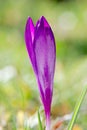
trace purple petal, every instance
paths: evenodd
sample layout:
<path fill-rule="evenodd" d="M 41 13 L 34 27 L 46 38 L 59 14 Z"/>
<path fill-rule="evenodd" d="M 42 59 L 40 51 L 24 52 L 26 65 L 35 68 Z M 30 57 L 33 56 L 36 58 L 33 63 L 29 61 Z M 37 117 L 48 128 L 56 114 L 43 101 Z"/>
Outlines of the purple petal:
<path fill-rule="evenodd" d="M 44 94 L 44 98 L 43 96 L 45 102 L 43 102 L 45 106 L 45 108 L 46 108 L 50 107 L 52 97 L 53 81 L 54 73 L 55 65 L 56 51 L 55 46 L 55 42 L 52 30 L 51 29 L 45 18 L 42 16 L 40 20 L 36 26 L 35 31 L 34 47 L 35 53 L 36 62 L 38 75 L 38 78 L 40 86 L 41 87 Z M 49 106 L 47 107 L 46 107 L 46 103 Z"/>
<path fill-rule="evenodd" d="M 53 35 L 52 31 L 50 27 L 46 21 L 44 17 L 42 17 L 40 21 L 40 24 L 38 28 L 35 33 L 34 49 L 35 51 L 36 61 L 38 72 L 38 74 L 39 78 L 43 78 L 40 81 L 44 82 L 42 84 L 43 87 L 47 87 L 48 86 L 47 83 L 49 84 L 48 81 L 51 81 L 49 82 L 53 81 L 54 72 L 55 64 L 55 57 L 56 53 L 54 36 Z M 44 83 L 45 80 L 45 85 Z"/>
<path fill-rule="evenodd" d="M 34 35 L 34 30 L 35 30 L 33 22 L 31 18 L 29 17 L 27 20 L 26 26 L 25 29 L 25 40 L 26 46 L 30 59 L 35 72 L 36 72 L 36 66 L 35 62 L 37 62 L 35 60 L 35 56 L 33 47 Z"/>
<path fill-rule="evenodd" d="M 32 65 L 35 72 L 39 88 L 40 94 L 44 107 L 46 118 L 46 130 L 49 130 L 50 128 L 50 113 L 52 97 L 53 89 L 53 85 L 54 71 L 55 67 L 56 51 L 54 36 L 49 24 L 48 23 L 43 15 L 37 22 L 35 28 L 31 18 L 28 18 L 26 25 L 25 32 L 25 40 L 27 49 Z"/>

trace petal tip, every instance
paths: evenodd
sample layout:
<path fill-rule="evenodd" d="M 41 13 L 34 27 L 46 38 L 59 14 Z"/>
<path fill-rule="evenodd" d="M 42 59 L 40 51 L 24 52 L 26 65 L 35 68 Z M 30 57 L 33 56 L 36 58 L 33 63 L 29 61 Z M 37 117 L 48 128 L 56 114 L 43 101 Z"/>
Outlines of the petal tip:
<path fill-rule="evenodd" d="M 31 17 L 29 15 L 27 19 L 26 25 L 28 24 L 32 24 L 30 23 L 33 22 Z"/>
<path fill-rule="evenodd" d="M 41 16 L 41 22 L 44 26 L 45 27 L 50 27 L 50 26 L 47 21 L 45 17 L 43 16 Z"/>
<path fill-rule="evenodd" d="M 28 16 L 25 28 L 25 38 L 27 34 L 28 36 L 28 34 L 31 35 L 31 39 L 33 39 L 34 35 L 34 24 L 32 18 Z"/>

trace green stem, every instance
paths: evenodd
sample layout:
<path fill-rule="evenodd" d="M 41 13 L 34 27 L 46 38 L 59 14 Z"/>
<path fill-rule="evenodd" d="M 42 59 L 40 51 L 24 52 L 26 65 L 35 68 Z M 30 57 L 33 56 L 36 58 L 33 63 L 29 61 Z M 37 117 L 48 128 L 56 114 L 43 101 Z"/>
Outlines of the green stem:
<path fill-rule="evenodd" d="M 68 130 L 72 130 L 74 124 L 76 120 L 78 112 L 80 108 L 82 103 L 87 91 L 87 87 L 86 85 L 83 89 L 78 101 L 77 101 L 73 114 L 72 118 L 68 126 Z"/>

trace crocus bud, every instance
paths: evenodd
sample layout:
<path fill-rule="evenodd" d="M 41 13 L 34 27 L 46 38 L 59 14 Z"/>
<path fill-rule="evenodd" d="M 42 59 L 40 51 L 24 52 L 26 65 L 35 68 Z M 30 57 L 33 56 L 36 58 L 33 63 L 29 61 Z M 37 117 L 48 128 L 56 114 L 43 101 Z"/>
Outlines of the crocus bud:
<path fill-rule="evenodd" d="M 53 90 L 53 83 L 54 73 L 55 67 L 56 53 L 55 41 L 53 33 L 50 26 L 44 16 L 42 16 L 37 22 L 35 26 L 34 25 L 32 19 L 29 17 L 26 24 L 25 31 L 25 41 L 28 53 L 28 54 L 30 58 L 31 63 L 36 76 L 37 81 L 40 94 L 44 108 L 46 119 L 46 130 L 50 130 L 50 114 L 52 98 Z"/>

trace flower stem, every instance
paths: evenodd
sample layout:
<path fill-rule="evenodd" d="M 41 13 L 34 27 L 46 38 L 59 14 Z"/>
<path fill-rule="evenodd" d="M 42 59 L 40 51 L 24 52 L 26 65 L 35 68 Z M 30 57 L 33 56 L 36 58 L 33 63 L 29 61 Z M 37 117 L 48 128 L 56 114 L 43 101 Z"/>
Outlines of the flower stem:
<path fill-rule="evenodd" d="M 47 113 L 46 116 L 46 130 L 50 130 L 50 113 Z"/>

